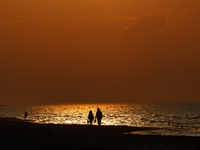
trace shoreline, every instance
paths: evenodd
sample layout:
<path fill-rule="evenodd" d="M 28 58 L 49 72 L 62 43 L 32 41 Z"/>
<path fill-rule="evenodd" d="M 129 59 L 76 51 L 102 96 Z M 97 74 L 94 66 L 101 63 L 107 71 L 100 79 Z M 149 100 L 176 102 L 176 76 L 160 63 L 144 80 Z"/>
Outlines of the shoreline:
<path fill-rule="evenodd" d="M 33 150 L 37 149 L 46 150 L 57 149 L 62 150 L 66 149 L 79 150 L 87 149 L 108 150 L 112 150 L 117 149 L 122 150 L 130 150 L 128 149 L 141 150 L 152 149 L 157 150 L 164 149 L 162 150 L 173 149 L 179 149 L 183 150 L 190 149 L 194 150 L 200 147 L 200 137 L 174 136 L 145 135 L 129 134 L 123 134 L 126 132 L 137 130 L 149 130 L 149 128 L 130 127 L 122 126 L 105 126 L 97 127 L 99 126 L 79 125 L 55 124 L 40 124 L 32 123 L 22 120 L 15 118 L 0 118 L 0 139 L 1 143 L 0 145 L 0 149 L 18 149 L 22 150 L 28 149 Z"/>
<path fill-rule="evenodd" d="M 30 120 L 23 118 L 24 119 L 20 118 L 16 117 L 17 118 L 13 117 L 0 117 L 0 122 L 8 122 L 13 123 L 11 122 L 20 123 L 27 123 L 41 125 L 49 125 L 66 126 L 83 126 L 81 127 L 87 126 L 91 126 L 88 124 L 62 124 L 46 123 L 37 123 L 32 120 Z M 162 130 L 163 128 L 147 127 L 135 127 L 119 125 L 101 125 L 100 129 L 101 128 L 108 128 L 112 129 L 116 128 L 121 129 L 122 132 L 124 129 L 125 132 L 123 132 L 127 134 L 127 130 L 128 132 L 135 131 L 147 131 Z M 99 127 L 97 126 L 99 125 L 96 124 L 92 125 L 92 127 Z"/>
<path fill-rule="evenodd" d="M 101 128 L 108 128 L 111 130 L 109 131 L 118 132 L 122 134 L 142 135 L 148 135 L 167 136 L 181 136 L 196 137 L 200 137 L 200 129 L 182 128 L 170 128 L 152 127 L 136 127 L 121 125 L 101 125 Z M 28 119 L 19 117 L 0 117 L 0 122 L 17 123 L 27 123 L 41 125 L 48 125 L 55 126 L 53 125 L 60 126 L 64 126 L 68 127 L 72 126 L 76 127 L 80 126 L 81 127 L 87 127 L 91 125 L 87 124 L 64 124 L 46 123 L 38 123 Z M 92 127 L 95 128 L 99 126 L 97 124 L 93 124 Z"/>
<path fill-rule="evenodd" d="M 0 123 L 8 123 L 13 124 L 11 123 L 16 124 L 16 123 L 19 124 L 27 125 L 30 124 L 35 125 L 52 126 L 58 126 L 75 127 L 85 127 L 100 128 L 109 128 L 111 130 L 115 130 L 113 131 L 117 130 L 118 132 L 125 133 L 127 134 L 128 132 L 135 131 L 148 131 L 159 130 L 163 128 L 144 127 L 135 127 L 119 125 L 102 125 L 99 127 L 96 124 L 91 126 L 88 124 L 62 124 L 46 123 L 37 123 L 32 120 L 24 119 L 26 118 L 10 117 L 0 117 Z"/>

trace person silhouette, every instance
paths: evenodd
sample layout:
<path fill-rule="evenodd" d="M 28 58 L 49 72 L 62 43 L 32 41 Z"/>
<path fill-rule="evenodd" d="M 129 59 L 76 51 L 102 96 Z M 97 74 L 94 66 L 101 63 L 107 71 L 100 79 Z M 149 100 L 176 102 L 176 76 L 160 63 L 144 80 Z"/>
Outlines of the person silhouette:
<path fill-rule="evenodd" d="M 24 118 L 27 118 L 28 114 L 27 111 L 25 111 Z"/>
<path fill-rule="evenodd" d="M 95 118 L 95 123 L 97 118 L 98 126 L 100 126 L 101 125 L 102 113 L 98 107 L 97 110 Z"/>
<path fill-rule="evenodd" d="M 89 111 L 88 120 L 88 124 L 89 122 L 91 126 L 94 119 L 94 116 L 91 110 Z"/>

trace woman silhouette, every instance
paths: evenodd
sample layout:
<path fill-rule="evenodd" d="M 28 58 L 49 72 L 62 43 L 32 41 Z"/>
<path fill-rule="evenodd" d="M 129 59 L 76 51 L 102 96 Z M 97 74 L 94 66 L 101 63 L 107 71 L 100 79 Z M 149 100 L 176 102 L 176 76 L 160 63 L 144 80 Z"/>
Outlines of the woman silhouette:
<path fill-rule="evenodd" d="M 89 121 L 91 126 L 94 119 L 94 116 L 92 112 L 93 111 L 89 111 L 88 119 L 88 123 Z"/>

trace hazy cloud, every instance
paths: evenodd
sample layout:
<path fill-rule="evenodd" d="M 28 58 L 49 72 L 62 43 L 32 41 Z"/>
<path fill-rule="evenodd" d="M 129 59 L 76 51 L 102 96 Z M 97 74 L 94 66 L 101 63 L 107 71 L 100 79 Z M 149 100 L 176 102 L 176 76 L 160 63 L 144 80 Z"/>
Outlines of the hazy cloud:
<path fill-rule="evenodd" d="M 113 20 L 118 21 L 131 21 L 135 20 L 135 17 L 114 17 Z"/>
<path fill-rule="evenodd" d="M 26 23 L 28 21 L 22 20 L 0 20 L 0 24 L 15 24 L 18 23 L 16 24 L 21 23 Z"/>
<path fill-rule="evenodd" d="M 156 12 L 150 15 L 146 15 L 137 17 L 134 21 L 134 24 L 126 27 L 124 29 L 125 32 L 138 33 L 154 32 L 157 31 L 164 29 L 167 25 L 168 24 L 167 21 L 166 17 L 163 11 L 159 11 L 157 12 Z"/>

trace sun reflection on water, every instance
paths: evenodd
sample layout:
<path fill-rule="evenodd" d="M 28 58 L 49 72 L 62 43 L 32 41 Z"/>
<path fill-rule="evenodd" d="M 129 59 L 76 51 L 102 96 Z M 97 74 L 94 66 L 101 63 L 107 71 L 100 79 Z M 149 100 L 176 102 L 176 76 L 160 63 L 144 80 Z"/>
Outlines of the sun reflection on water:
<path fill-rule="evenodd" d="M 24 112 L 27 111 L 28 113 L 28 120 L 33 120 L 33 122 L 43 124 L 49 123 L 54 124 L 87 124 L 87 119 L 89 111 L 91 110 L 95 116 L 98 106 L 101 110 L 103 115 L 102 121 L 102 125 L 121 125 L 139 127 L 165 128 L 168 134 L 172 134 L 177 133 L 177 129 L 181 129 L 181 132 L 186 132 L 191 135 L 200 135 L 200 103 L 180 103 L 176 104 L 172 104 L 79 104 L 59 105 L 51 106 L 53 105 L 45 106 L 30 106 L 18 107 L 16 106 L 0 107 L 0 117 L 15 117 L 23 119 L 24 117 Z M 162 133 L 158 133 L 163 135 L 163 130 Z M 97 123 L 93 124 L 97 126 Z M 171 131 L 176 131 L 172 133 Z M 183 133 L 178 132 L 179 134 Z"/>
<path fill-rule="evenodd" d="M 139 126 L 143 126 L 144 122 L 142 121 L 141 120 L 141 115 L 135 112 L 139 110 L 142 111 L 142 110 L 141 106 L 134 105 L 128 106 L 130 105 L 120 104 L 111 104 L 113 105 L 105 104 L 84 104 L 76 105 L 78 104 L 72 105 L 67 105 L 47 106 L 42 106 L 32 107 L 32 109 L 29 109 L 29 119 L 33 120 L 37 123 L 43 123 L 64 124 L 87 124 L 87 119 L 89 111 L 92 110 L 92 111 L 95 117 L 98 106 L 100 108 L 103 114 L 102 125 L 118 125 Z"/>

